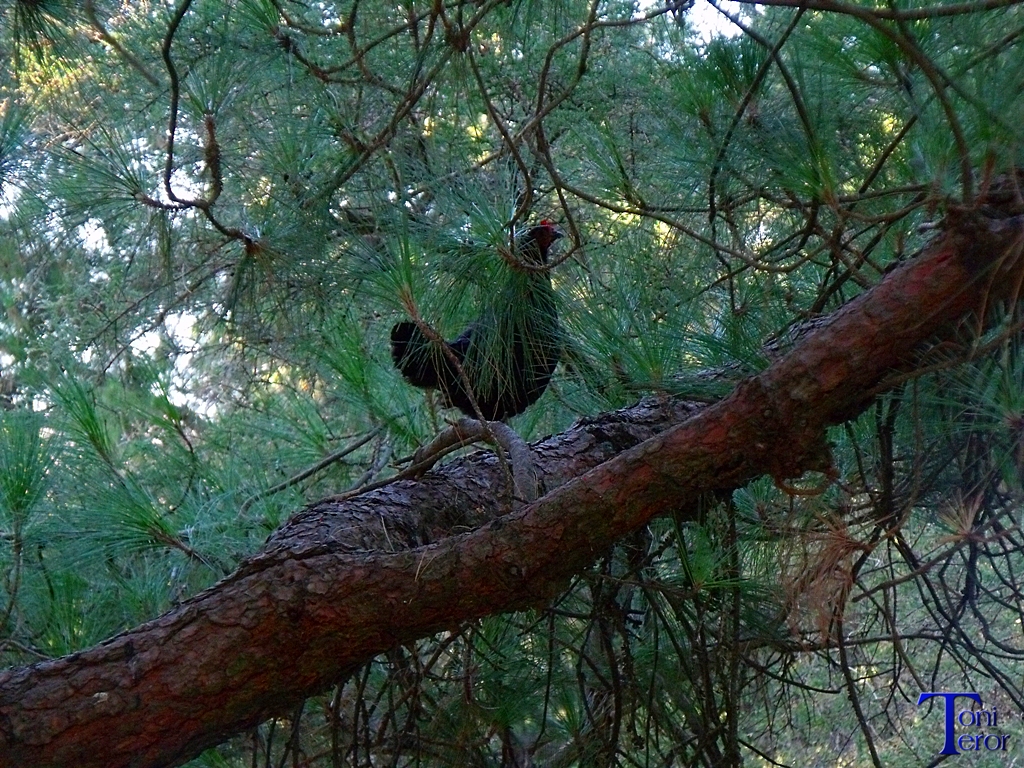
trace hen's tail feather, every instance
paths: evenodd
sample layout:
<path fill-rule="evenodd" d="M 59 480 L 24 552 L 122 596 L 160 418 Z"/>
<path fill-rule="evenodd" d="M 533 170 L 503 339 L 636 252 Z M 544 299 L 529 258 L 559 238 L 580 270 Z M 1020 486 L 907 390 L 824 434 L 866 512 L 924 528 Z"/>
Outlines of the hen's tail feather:
<path fill-rule="evenodd" d="M 395 366 L 410 383 L 420 388 L 435 388 L 439 386 L 435 354 L 428 339 L 413 322 L 403 321 L 394 325 L 391 331 L 391 352 Z"/>

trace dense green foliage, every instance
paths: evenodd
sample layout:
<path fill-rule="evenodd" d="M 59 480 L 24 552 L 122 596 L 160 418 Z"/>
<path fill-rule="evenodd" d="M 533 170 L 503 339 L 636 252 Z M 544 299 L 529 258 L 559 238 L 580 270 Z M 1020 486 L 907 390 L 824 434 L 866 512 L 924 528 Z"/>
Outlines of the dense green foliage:
<path fill-rule="evenodd" d="M 158 613 L 228 572 L 302 503 L 380 478 L 442 425 L 445 414 L 392 370 L 386 342 L 392 323 L 414 312 L 450 339 L 508 284 L 506 255 L 515 232 L 546 217 L 565 229 L 551 269 L 567 349 L 550 391 L 512 425 L 527 438 L 562 430 L 580 416 L 630 404 L 647 393 L 718 397 L 700 372 L 726 368 L 738 375 L 764 366 L 763 344 L 795 321 L 830 311 L 879 280 L 890 264 L 911 255 L 950 200 L 968 201 L 995 176 L 1022 162 L 1024 15 L 1017 6 L 944 15 L 924 3 L 842 6 L 844 12 L 746 6 L 729 22 L 730 36 L 701 38 L 691 21 L 715 8 L 595 2 L 312 3 L 270 0 L 116 3 L 9 0 L 0 6 L 0 278 L 0 664 L 69 654 Z M 1024 710 L 1020 535 L 1024 361 L 1013 310 L 1003 328 L 982 339 L 970 363 L 955 350 L 832 436 L 839 478 L 820 493 L 793 494 L 759 481 L 686 526 L 667 516 L 596 565 L 545 613 L 499 617 L 388 654 L 286 720 L 274 721 L 196 761 L 202 765 L 527 765 L 684 765 L 925 765 L 940 749 L 940 710 L 915 707 L 920 690 L 976 690 L 1005 712 Z M 298 483 L 287 480 L 366 437 L 362 446 Z"/>

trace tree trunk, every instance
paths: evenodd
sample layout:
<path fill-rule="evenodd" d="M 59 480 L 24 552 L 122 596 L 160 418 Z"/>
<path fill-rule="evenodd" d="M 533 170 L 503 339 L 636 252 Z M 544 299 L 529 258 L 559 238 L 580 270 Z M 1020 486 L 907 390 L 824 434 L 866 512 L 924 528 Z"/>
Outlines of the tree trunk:
<path fill-rule="evenodd" d="M 705 408 L 667 398 L 589 420 L 535 447 L 547 494 L 524 509 L 509 512 L 504 474 L 493 455 L 476 453 L 418 481 L 402 481 L 342 503 L 326 501 L 299 512 L 232 575 L 162 616 L 81 653 L 0 673 L 0 766 L 106 767 L 174 765 L 332 685 L 349 669 L 394 646 L 485 616 L 544 604 L 621 537 L 668 510 L 694 515 L 701 495 L 726 493 L 763 474 L 783 479 L 830 467 L 825 428 L 856 415 L 879 393 L 919 367 L 927 345 L 968 337 L 995 301 L 1016 300 L 1023 275 L 1024 217 L 959 214 L 948 217 L 946 230 L 923 253 L 893 270 L 880 284 L 802 334 L 800 340 L 763 373 L 743 381 L 726 399 Z"/>

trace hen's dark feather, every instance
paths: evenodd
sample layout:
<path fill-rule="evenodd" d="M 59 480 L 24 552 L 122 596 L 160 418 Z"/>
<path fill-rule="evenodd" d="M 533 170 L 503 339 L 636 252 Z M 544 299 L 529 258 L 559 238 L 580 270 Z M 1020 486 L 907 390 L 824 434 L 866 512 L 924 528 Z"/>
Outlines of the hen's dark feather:
<path fill-rule="evenodd" d="M 521 413 L 541 396 L 550 380 L 561 354 L 556 306 L 547 271 L 517 271 L 513 276 L 516 285 L 510 285 L 489 310 L 454 340 L 441 345 L 431 342 L 412 321 L 398 322 L 391 330 L 392 357 L 396 367 L 410 383 L 418 387 L 439 390 L 447 403 L 475 419 L 474 400 L 486 420 L 503 420 Z M 546 263 L 549 246 L 563 235 L 550 224 L 543 223 L 528 231 L 517 243 L 517 256 L 526 264 L 541 265 Z M 454 361 L 458 361 L 471 386 L 473 397 L 469 396 Z"/>

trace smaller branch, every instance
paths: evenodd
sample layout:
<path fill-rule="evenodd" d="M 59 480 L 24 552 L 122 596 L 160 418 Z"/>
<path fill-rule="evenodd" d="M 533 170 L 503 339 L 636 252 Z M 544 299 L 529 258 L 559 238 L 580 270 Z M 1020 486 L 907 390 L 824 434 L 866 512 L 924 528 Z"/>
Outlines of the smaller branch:
<path fill-rule="evenodd" d="M 286 25 L 298 31 L 311 36 L 329 37 L 345 31 L 345 21 L 340 21 L 333 29 L 320 26 L 311 26 L 303 23 L 287 12 L 282 3 L 277 0 L 273 0 L 273 5 L 280 15 Z"/>
<path fill-rule="evenodd" d="M 845 589 L 843 598 L 839 601 L 833 612 L 837 646 L 840 659 L 840 667 L 849 699 L 854 710 L 857 721 L 869 751 L 873 765 L 877 768 L 883 768 L 875 745 L 871 727 L 865 714 L 861 703 L 846 647 L 845 629 L 843 609 L 845 601 Z"/>
<path fill-rule="evenodd" d="M 973 177 L 971 157 L 964 132 L 955 110 L 946 93 L 946 88 L 953 82 L 932 60 L 927 57 L 917 44 L 905 26 L 904 20 L 897 18 L 897 24 L 901 30 L 899 35 L 883 24 L 866 18 L 868 24 L 885 35 L 908 54 L 918 65 L 930 83 L 946 117 L 960 156 L 963 205 L 969 205 L 973 198 Z"/>
<path fill-rule="evenodd" d="M 863 19 L 867 16 L 882 20 L 894 20 L 911 21 L 970 14 L 1006 8 L 1021 4 L 1022 0 L 982 0 L 954 5 L 942 5 L 906 10 L 888 9 L 873 7 L 856 6 L 831 0 L 738 0 L 746 4 L 757 4 L 769 6 L 793 7 L 851 15 Z"/>
<path fill-rule="evenodd" d="M 180 95 L 180 85 L 178 73 L 171 56 L 171 49 L 174 37 L 193 0 L 183 0 L 175 12 L 163 41 L 161 52 L 170 80 L 170 113 L 167 134 L 167 154 L 164 172 L 164 186 L 169 199 L 176 203 L 185 203 L 189 202 L 177 197 L 172 189 L 171 180 L 174 168 L 174 147 L 178 118 Z"/>
<path fill-rule="evenodd" d="M 539 483 L 535 464 L 531 450 L 524 440 L 510 427 L 502 422 L 462 418 L 441 433 L 430 443 L 416 451 L 413 458 L 414 465 L 420 473 L 425 472 L 444 455 L 451 450 L 482 440 L 508 452 L 512 466 L 513 489 L 517 498 L 530 502 L 537 498 Z"/>
<path fill-rule="evenodd" d="M 469 439 L 463 442 L 457 442 L 446 445 L 433 454 L 417 461 L 414 456 L 412 465 L 393 476 L 369 484 L 359 485 L 342 493 L 329 496 L 319 500 L 311 506 L 327 503 L 340 503 L 356 497 L 385 487 L 401 480 L 418 478 L 436 464 L 439 459 L 463 447 L 472 444 L 473 440 Z M 398 463 L 409 460 L 401 459 Z M 446 434 L 448 430 L 441 434 Z"/>
<path fill-rule="evenodd" d="M 133 68 L 138 71 L 152 86 L 159 88 L 161 83 L 142 63 L 138 58 L 124 48 L 109 32 L 97 16 L 94 0 L 88 0 L 84 4 L 84 9 L 89 22 L 98 34 L 101 40 L 107 44 Z"/>
<path fill-rule="evenodd" d="M 372 440 L 383 431 L 383 427 L 377 427 L 355 442 L 327 456 L 315 464 L 276 485 L 255 494 L 242 503 L 238 512 L 238 517 L 242 517 L 253 504 L 265 498 L 290 488 L 350 454 Z"/>
<path fill-rule="evenodd" d="M 754 78 L 736 109 L 729 127 L 726 132 L 713 164 L 709 184 L 709 220 L 714 221 L 716 213 L 716 180 L 733 135 L 756 92 L 763 82 L 769 71 L 770 65 L 773 61 L 782 64 L 777 54 L 795 29 L 805 9 L 801 8 L 794 16 L 791 22 L 774 46 L 768 47 L 769 55 L 761 65 Z M 746 32 L 747 31 L 734 16 L 715 6 L 722 13 Z M 765 41 L 757 38 L 764 46 Z M 805 114 L 801 109 L 801 117 Z"/>
<path fill-rule="evenodd" d="M 370 465 L 359 479 L 350 486 L 349 491 L 361 490 L 371 482 L 390 462 L 393 452 L 393 448 L 390 443 L 385 443 L 384 445 L 378 444 L 374 452 L 374 457 Z"/>
<path fill-rule="evenodd" d="M 525 194 L 516 209 L 509 224 L 510 228 L 514 230 L 516 223 L 525 216 L 532 206 L 533 196 L 533 180 L 530 170 L 524 161 L 515 141 L 509 133 L 502 119 L 492 101 L 474 55 L 471 48 L 467 52 L 468 60 L 487 112 L 502 138 L 508 150 L 512 155 L 523 177 L 525 188 Z"/>
<path fill-rule="evenodd" d="M 170 115 L 168 121 L 166 158 L 163 177 L 164 188 L 169 200 L 180 206 L 199 209 L 214 228 L 233 240 L 242 240 L 248 245 L 253 240 L 239 228 L 225 226 L 212 213 L 213 200 L 179 198 L 172 188 L 175 142 L 179 114 L 180 96 L 180 80 L 171 53 L 174 38 L 193 0 L 184 0 L 176 10 L 163 41 L 161 52 L 170 80 Z M 207 126 L 210 131 L 210 139 L 213 141 L 212 122 Z M 214 192 L 214 200 L 218 194 L 215 177 Z"/>

